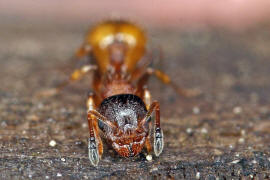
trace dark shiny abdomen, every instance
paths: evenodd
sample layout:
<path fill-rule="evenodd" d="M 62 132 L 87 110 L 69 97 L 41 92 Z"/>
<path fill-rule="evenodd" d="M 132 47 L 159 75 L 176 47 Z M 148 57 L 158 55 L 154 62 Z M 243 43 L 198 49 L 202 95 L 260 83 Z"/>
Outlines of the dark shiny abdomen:
<path fill-rule="evenodd" d="M 119 128 L 124 130 L 132 128 L 136 128 L 139 122 L 144 118 L 146 113 L 147 113 L 146 107 L 144 103 L 141 98 L 135 95 L 131 94 L 118 94 L 120 95 L 115 95 L 104 99 L 99 108 L 99 112 L 104 116 L 110 121 L 112 122 L 116 122 Z M 104 125 L 103 123 L 99 121 L 99 126 L 104 132 Z"/>

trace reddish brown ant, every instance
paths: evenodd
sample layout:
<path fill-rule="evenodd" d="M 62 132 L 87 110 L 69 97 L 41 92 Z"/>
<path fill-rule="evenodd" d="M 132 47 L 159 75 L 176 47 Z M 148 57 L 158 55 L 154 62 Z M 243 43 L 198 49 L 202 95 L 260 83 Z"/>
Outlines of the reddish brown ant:
<path fill-rule="evenodd" d="M 88 142 L 89 158 L 93 166 L 96 166 L 101 158 L 103 151 L 103 144 L 101 139 L 99 129 L 103 132 L 105 138 L 112 147 L 123 157 L 132 157 L 138 155 L 145 146 L 149 155 L 152 151 L 151 138 L 151 131 L 152 127 L 151 118 L 152 113 L 155 112 L 153 139 L 154 152 L 156 156 L 160 155 L 164 147 L 163 133 L 160 122 L 160 104 L 156 101 L 151 102 L 151 95 L 149 91 L 145 86 L 150 76 L 154 75 L 164 83 L 170 85 L 182 95 L 188 96 L 193 94 L 177 87 L 171 82 L 170 77 L 158 70 L 147 67 L 150 61 L 146 56 L 146 37 L 143 31 L 138 27 L 128 22 L 122 21 L 107 21 L 94 27 L 87 35 L 83 44 L 76 54 L 77 58 L 90 57 L 95 60 L 95 64 L 91 64 L 85 65 L 81 68 L 74 71 L 67 82 L 62 84 L 59 88 L 60 89 L 67 85 L 70 81 L 74 81 L 79 79 L 88 72 L 93 71 L 94 73 L 92 88 L 95 91 L 89 95 L 87 102 L 87 117 L 89 126 L 90 136 Z"/>

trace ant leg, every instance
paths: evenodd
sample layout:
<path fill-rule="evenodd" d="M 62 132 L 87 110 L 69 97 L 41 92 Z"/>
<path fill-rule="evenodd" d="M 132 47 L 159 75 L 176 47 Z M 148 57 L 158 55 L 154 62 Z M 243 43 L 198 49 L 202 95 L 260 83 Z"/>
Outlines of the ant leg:
<path fill-rule="evenodd" d="M 83 66 L 79 69 L 75 69 L 71 75 L 70 74 L 69 80 L 66 81 L 59 85 L 56 89 L 57 92 L 61 91 L 64 87 L 65 87 L 71 82 L 76 81 L 80 79 L 87 73 L 91 71 L 97 70 L 97 66 L 95 65 L 85 65 Z"/>
<path fill-rule="evenodd" d="M 114 124 L 107 120 L 107 118 L 102 115 L 97 111 L 96 112 L 95 107 L 94 94 L 90 93 L 87 102 L 88 113 L 87 111 L 87 116 L 89 128 L 90 137 L 88 141 L 88 148 L 89 158 L 92 165 L 97 166 L 98 163 L 102 156 L 103 152 L 103 146 L 101 138 L 98 131 L 98 120 L 103 121 L 104 124 L 112 129 L 116 128 Z"/>
<path fill-rule="evenodd" d="M 152 157 L 151 153 L 152 151 L 152 147 L 150 137 L 150 135 L 148 135 L 145 142 L 145 146 L 147 151 L 147 156 L 148 156 Z"/>
<path fill-rule="evenodd" d="M 152 147 L 150 138 L 151 138 L 152 123 L 150 120 L 149 124 L 149 128 L 150 130 L 149 134 L 146 139 L 145 146 L 147 150 L 148 155 L 146 156 L 152 156 L 150 155 L 152 151 Z M 143 99 L 146 105 L 147 110 L 149 110 L 151 103 L 151 95 L 149 91 L 145 86 L 144 88 L 144 92 Z"/>
<path fill-rule="evenodd" d="M 85 65 L 79 69 L 75 69 L 67 81 L 65 81 L 59 85 L 55 88 L 53 88 L 43 91 L 40 93 L 38 94 L 41 96 L 52 96 L 57 94 L 65 87 L 71 83 L 71 82 L 76 81 L 83 77 L 87 72 L 93 71 L 97 69 L 97 66 L 95 65 Z"/>
<path fill-rule="evenodd" d="M 147 110 L 149 110 L 151 103 L 151 94 L 147 87 L 144 87 L 144 93 L 143 91 L 144 95 L 143 93 L 143 99 L 146 106 Z"/>
<path fill-rule="evenodd" d="M 81 57 L 86 56 L 86 55 L 91 53 L 92 52 L 92 48 L 89 44 L 85 43 L 83 44 L 82 45 L 77 51 L 75 55 L 76 57 L 80 59 Z"/>
<path fill-rule="evenodd" d="M 168 75 L 163 72 L 162 71 L 150 68 L 148 68 L 146 72 L 149 75 L 147 76 L 154 75 L 159 79 L 159 80 L 165 84 L 169 85 L 170 86 L 180 95 L 186 97 L 193 97 L 197 96 L 201 94 L 201 91 L 200 91 L 196 89 L 184 89 L 177 86 L 171 79 Z"/>
<path fill-rule="evenodd" d="M 149 108 L 149 109 L 145 117 L 141 122 L 141 125 L 145 124 L 151 118 L 151 114 L 155 111 L 155 120 L 154 137 L 154 151 L 156 156 L 159 156 L 161 153 L 163 149 L 164 145 L 163 132 L 160 126 L 160 106 L 158 102 L 156 101 L 154 101 Z"/>
<path fill-rule="evenodd" d="M 90 138 L 89 137 L 88 142 L 89 158 L 92 165 L 97 166 L 98 163 L 103 153 L 103 145 L 100 137 L 98 131 L 98 125 L 96 116 L 95 116 L 92 114 L 90 112 L 95 109 L 94 96 L 93 94 L 90 94 L 87 101 L 87 105 L 88 111 L 87 116 L 89 128 Z M 98 146 L 98 150 L 97 148 Z"/>

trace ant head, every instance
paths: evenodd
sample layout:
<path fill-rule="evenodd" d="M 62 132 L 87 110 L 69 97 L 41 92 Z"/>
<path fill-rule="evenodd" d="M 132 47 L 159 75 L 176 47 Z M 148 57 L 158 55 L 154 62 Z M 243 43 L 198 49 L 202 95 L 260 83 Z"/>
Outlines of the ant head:
<path fill-rule="evenodd" d="M 147 123 L 141 125 L 141 123 L 145 116 L 147 112 L 144 102 L 138 96 L 130 94 L 123 94 L 119 95 L 113 96 L 107 98 L 103 101 L 100 106 L 99 112 L 108 119 L 108 120 L 114 124 L 114 127 L 110 127 L 106 126 L 99 121 L 99 126 L 103 131 L 107 139 L 109 139 L 112 144 L 112 147 L 122 156 L 126 157 L 130 157 L 135 156 L 140 153 L 145 144 L 145 140 L 148 134 L 149 129 Z"/>

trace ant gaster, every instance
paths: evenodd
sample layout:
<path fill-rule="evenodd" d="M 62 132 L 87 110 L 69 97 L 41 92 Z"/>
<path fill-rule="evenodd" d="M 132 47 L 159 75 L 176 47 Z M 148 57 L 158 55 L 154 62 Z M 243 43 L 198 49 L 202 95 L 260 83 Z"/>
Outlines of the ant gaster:
<path fill-rule="evenodd" d="M 87 35 L 83 44 L 76 54 L 77 58 L 89 57 L 93 59 L 95 63 L 82 66 L 80 69 L 76 69 L 71 75 L 69 80 L 57 88 L 60 89 L 67 85 L 70 81 L 74 81 L 79 79 L 88 72 L 93 71 L 94 73 L 92 87 L 95 93 L 90 93 L 87 102 L 87 117 L 89 128 L 90 136 L 88 140 L 88 146 L 89 158 L 92 165 L 97 166 L 103 154 L 103 143 L 101 139 L 100 132 L 102 132 L 107 141 L 121 157 L 132 157 L 138 155 L 145 146 L 149 155 L 152 151 L 152 139 L 155 155 L 159 156 L 163 150 L 164 142 L 163 132 L 161 128 L 160 119 L 160 106 L 158 101 L 151 101 L 151 95 L 149 91 L 145 86 L 150 76 L 154 75 L 164 83 L 170 85 L 182 95 L 189 96 L 190 94 L 187 90 L 181 89 L 171 82 L 169 76 L 158 70 L 147 67 L 150 62 L 146 55 L 146 37 L 143 31 L 135 25 L 125 21 L 106 21 L 94 27 Z M 150 117 L 155 113 L 155 119 Z M 152 128 L 152 119 L 154 123 Z M 151 132 L 153 127 L 153 134 Z"/>

